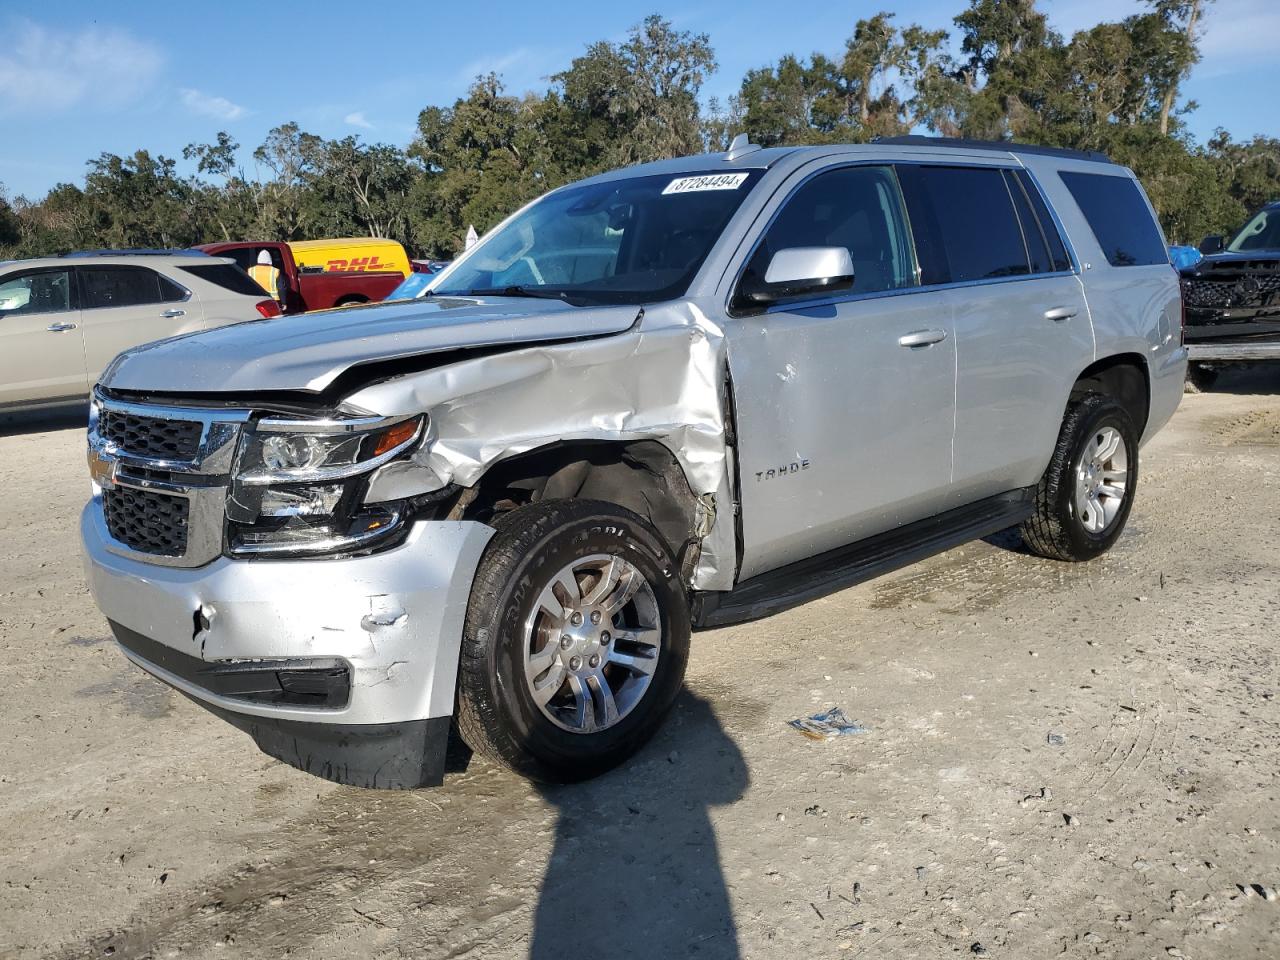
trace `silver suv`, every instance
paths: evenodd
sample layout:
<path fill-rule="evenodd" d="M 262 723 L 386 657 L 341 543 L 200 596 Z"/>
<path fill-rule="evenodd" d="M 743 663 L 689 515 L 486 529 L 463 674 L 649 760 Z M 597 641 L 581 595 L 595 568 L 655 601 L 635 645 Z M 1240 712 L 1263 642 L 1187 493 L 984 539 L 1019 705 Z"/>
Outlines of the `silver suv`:
<path fill-rule="evenodd" d="M 325 778 L 366 786 L 403 787 L 440 783 L 451 722 L 473 749 L 532 778 L 589 778 L 633 753 L 657 727 L 682 684 L 692 629 L 754 619 L 1016 524 L 1033 553 L 1073 562 L 1097 557 L 1119 537 L 1134 500 L 1140 447 L 1176 410 L 1186 369 L 1178 282 L 1153 213 L 1133 174 L 1101 157 L 1021 146 L 912 140 L 857 146 L 763 149 L 738 141 L 730 151 L 616 171 L 553 191 L 513 215 L 436 278 L 423 299 L 220 329 L 123 354 L 97 385 L 88 442 L 94 494 L 81 519 L 91 587 L 127 658 L 248 732 L 263 751 Z"/>
<path fill-rule="evenodd" d="M 232 260 L 183 251 L 98 251 L 0 264 L 0 410 L 33 408 L 48 404 L 85 399 L 105 367 L 121 350 L 153 340 L 280 313 L 264 292 Z"/>

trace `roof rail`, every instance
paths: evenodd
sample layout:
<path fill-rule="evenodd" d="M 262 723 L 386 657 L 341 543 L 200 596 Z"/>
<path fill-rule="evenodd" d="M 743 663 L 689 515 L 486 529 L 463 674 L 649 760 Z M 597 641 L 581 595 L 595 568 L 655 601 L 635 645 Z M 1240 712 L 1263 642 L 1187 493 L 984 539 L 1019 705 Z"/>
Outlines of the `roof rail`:
<path fill-rule="evenodd" d="M 874 143 L 887 145 L 922 146 L 940 148 L 990 150 L 1018 153 L 1053 156 L 1107 163 L 1112 162 L 1108 156 L 1101 152 L 1016 143 L 1012 141 L 993 141 L 958 138 L 934 137 L 919 135 L 905 135 L 876 139 Z"/>
<path fill-rule="evenodd" d="M 106 249 L 88 250 L 71 252 L 60 255 L 64 258 L 78 258 L 120 256 L 181 256 L 204 257 L 209 255 L 199 250 L 187 249 L 132 248 L 130 249 Z"/>

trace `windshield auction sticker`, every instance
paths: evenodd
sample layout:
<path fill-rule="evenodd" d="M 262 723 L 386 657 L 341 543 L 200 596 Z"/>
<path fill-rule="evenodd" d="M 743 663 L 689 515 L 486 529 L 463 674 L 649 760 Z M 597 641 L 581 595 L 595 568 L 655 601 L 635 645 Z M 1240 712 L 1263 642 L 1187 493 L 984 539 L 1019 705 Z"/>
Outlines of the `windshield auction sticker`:
<path fill-rule="evenodd" d="M 733 190 L 739 188 L 748 177 L 748 172 L 740 173 L 696 176 L 678 178 L 670 182 L 662 191 L 662 195 L 676 194 L 712 190 Z"/>

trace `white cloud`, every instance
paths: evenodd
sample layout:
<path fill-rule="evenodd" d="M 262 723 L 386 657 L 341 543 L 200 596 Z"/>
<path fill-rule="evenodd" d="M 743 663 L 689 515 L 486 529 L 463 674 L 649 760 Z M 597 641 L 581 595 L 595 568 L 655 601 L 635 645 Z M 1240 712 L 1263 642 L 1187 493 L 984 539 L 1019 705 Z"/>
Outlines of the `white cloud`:
<path fill-rule="evenodd" d="M 165 61 L 159 49 L 122 29 L 93 25 L 77 30 L 50 29 L 28 20 L 15 20 L 4 25 L 5 44 L 0 50 L 0 112 L 58 111 L 86 102 L 100 106 L 117 106 L 136 100 L 151 88 Z"/>
<path fill-rule="evenodd" d="M 1276 39 L 1280 34 L 1280 7 L 1272 0 L 1235 0 L 1230 6 L 1214 4 L 1208 7 L 1204 17 L 1200 44 L 1205 72 L 1211 74 L 1231 73 L 1264 60 L 1270 61 L 1274 58 Z"/>
<path fill-rule="evenodd" d="M 370 130 L 374 129 L 374 125 L 368 121 L 363 112 L 356 111 L 347 114 L 344 118 L 344 123 L 351 126 Z"/>
<path fill-rule="evenodd" d="M 201 91 L 190 88 L 182 88 L 179 93 L 182 102 L 191 112 L 226 121 L 234 121 L 246 115 L 248 111 L 242 106 L 234 103 L 223 97 L 206 94 Z"/>
<path fill-rule="evenodd" d="M 459 72 L 459 78 L 469 83 L 479 76 L 491 73 L 503 75 L 530 58 L 530 52 L 528 48 L 522 47 L 503 54 L 483 57 L 472 61 L 465 65 Z"/>

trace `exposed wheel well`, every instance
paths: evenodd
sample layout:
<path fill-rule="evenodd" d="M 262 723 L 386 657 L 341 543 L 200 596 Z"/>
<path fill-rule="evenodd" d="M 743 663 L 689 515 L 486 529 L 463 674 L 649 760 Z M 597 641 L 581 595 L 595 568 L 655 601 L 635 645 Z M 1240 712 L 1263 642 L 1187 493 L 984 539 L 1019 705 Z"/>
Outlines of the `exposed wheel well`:
<path fill-rule="evenodd" d="M 1130 414 L 1140 437 L 1144 431 L 1149 413 L 1150 397 L 1150 386 L 1149 373 L 1145 359 L 1140 354 L 1121 354 L 1098 360 L 1081 373 L 1071 391 L 1072 400 L 1089 393 L 1099 393 L 1116 398 Z"/>
<path fill-rule="evenodd" d="M 366 296 L 358 295 L 348 295 L 341 298 L 335 302 L 335 307 L 339 307 L 347 305 L 365 303 L 370 302 Z"/>
<path fill-rule="evenodd" d="M 611 441 L 562 442 L 543 447 L 496 463 L 464 496 L 467 502 L 462 516 L 490 523 L 522 505 L 546 500 L 579 498 L 606 501 L 629 509 L 650 520 L 681 564 L 686 581 L 697 558 L 699 503 L 673 453 L 655 440 L 625 442 Z"/>

